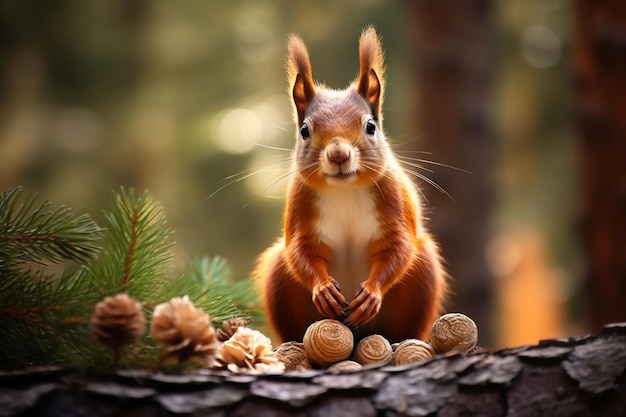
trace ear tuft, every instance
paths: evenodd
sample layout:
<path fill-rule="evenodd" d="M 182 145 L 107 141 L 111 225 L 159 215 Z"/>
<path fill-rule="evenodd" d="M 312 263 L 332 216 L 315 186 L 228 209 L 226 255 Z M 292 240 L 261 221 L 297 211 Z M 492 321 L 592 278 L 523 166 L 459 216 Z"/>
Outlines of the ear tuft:
<path fill-rule="evenodd" d="M 385 71 L 384 64 L 384 55 L 380 40 L 374 28 L 369 26 L 362 32 L 359 43 L 359 57 L 360 65 L 359 76 L 356 84 L 358 93 L 367 101 L 371 108 L 374 117 L 379 120 L 382 118 L 381 111 L 384 92 L 384 75 Z"/>
<path fill-rule="evenodd" d="M 289 84 L 291 91 L 299 124 L 301 124 L 304 118 L 304 113 L 310 102 L 316 94 L 316 90 L 313 82 L 312 73 L 308 51 L 302 39 L 296 35 L 293 34 L 289 36 L 288 43 L 287 72 Z"/>

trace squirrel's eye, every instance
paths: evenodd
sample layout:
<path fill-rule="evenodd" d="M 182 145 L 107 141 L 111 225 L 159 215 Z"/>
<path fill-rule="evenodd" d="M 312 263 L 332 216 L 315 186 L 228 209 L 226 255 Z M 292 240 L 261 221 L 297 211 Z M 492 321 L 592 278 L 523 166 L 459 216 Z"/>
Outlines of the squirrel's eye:
<path fill-rule="evenodd" d="M 371 119 L 367 121 L 366 126 L 366 132 L 368 135 L 372 135 L 375 133 L 376 127 L 376 125 Z"/>
<path fill-rule="evenodd" d="M 300 132 L 302 139 L 306 139 L 310 138 L 310 131 L 308 125 L 305 123 L 304 122 L 300 129 Z"/>

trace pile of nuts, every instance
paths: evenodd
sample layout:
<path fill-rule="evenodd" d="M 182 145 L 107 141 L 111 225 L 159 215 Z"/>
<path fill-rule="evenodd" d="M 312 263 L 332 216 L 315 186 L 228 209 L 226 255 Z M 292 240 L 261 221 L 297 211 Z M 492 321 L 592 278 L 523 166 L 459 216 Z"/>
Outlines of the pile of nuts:
<path fill-rule="evenodd" d="M 432 325 L 430 338 L 428 342 L 417 339 L 408 339 L 393 345 L 381 335 L 376 334 L 363 338 L 354 349 L 354 339 L 351 330 L 339 321 L 328 319 L 321 320 L 311 324 L 304 335 L 303 343 L 291 342 L 283 343 L 273 351 L 285 365 L 285 370 L 295 370 L 310 369 L 314 367 L 325 369 L 330 372 L 338 372 L 359 369 L 368 364 L 391 364 L 397 366 L 430 359 L 437 354 L 452 352 L 468 352 L 476 347 L 478 336 L 477 326 L 472 319 L 462 313 L 448 313 L 438 318 Z"/>

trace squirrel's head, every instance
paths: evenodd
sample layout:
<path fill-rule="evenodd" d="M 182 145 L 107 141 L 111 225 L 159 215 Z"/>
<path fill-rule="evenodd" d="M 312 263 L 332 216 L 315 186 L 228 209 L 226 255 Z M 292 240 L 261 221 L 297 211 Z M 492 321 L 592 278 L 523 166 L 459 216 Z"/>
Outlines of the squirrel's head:
<path fill-rule="evenodd" d="M 318 189 L 340 184 L 361 185 L 371 184 L 386 171 L 386 158 L 388 147 L 382 128 L 382 108 L 384 84 L 384 57 L 380 41 L 374 29 L 370 27 L 363 31 L 359 44 L 359 54 L 360 68 L 358 77 L 346 90 L 333 90 L 314 83 L 309 56 L 305 45 L 301 39 L 294 35 L 290 36 L 288 44 L 288 73 L 297 129 L 295 152 L 297 169 L 306 182 Z"/>

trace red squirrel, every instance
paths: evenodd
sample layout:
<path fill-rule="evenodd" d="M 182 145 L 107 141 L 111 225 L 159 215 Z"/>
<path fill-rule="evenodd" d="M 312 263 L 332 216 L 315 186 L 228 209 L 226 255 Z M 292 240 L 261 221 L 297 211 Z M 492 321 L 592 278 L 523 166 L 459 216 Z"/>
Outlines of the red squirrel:
<path fill-rule="evenodd" d="M 291 35 L 288 42 L 288 74 L 297 130 L 291 177 L 289 181 L 284 216 L 283 236 L 260 256 L 254 275 L 260 283 L 266 316 L 280 341 L 301 341 L 308 325 L 325 317 L 340 320 L 351 328 L 357 341 L 370 334 L 380 334 L 393 343 L 410 338 L 428 339 L 431 325 L 440 314 L 447 286 L 447 277 L 441 262 L 438 247 L 424 225 L 418 189 L 401 167 L 390 149 L 382 129 L 382 108 L 384 87 L 384 58 L 380 40 L 372 27 L 363 31 L 359 43 L 359 76 L 346 90 L 333 90 L 314 82 L 307 48 L 299 36 Z"/>

